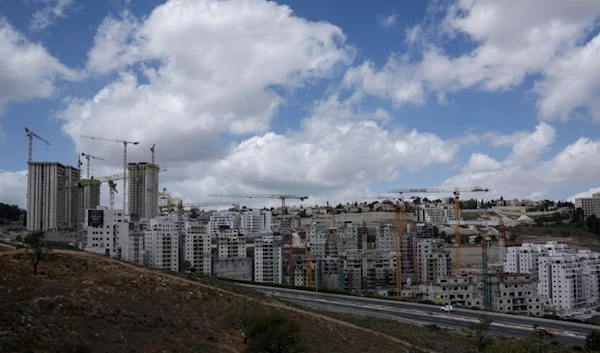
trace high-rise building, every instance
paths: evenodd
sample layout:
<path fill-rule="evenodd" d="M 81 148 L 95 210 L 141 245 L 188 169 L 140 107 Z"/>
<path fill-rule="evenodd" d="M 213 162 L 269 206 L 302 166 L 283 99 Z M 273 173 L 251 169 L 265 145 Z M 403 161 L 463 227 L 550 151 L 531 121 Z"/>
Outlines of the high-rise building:
<path fill-rule="evenodd" d="M 94 184 L 83 187 L 83 194 L 84 192 L 83 198 L 84 210 L 91 209 L 96 209 L 100 204 L 100 193 L 101 185 L 100 183 Z M 86 226 L 88 221 L 87 216 L 87 211 L 84 216 L 85 216 L 84 223 Z"/>
<path fill-rule="evenodd" d="M 101 206 L 94 209 L 87 209 L 87 245 L 84 250 L 127 261 L 135 262 L 130 257 L 130 226 L 129 217 L 125 214 L 123 210 L 109 209 Z"/>
<path fill-rule="evenodd" d="M 155 218 L 158 214 L 159 177 L 158 166 L 147 162 L 140 162 L 138 163 L 128 163 L 128 173 L 136 173 L 137 176 L 129 178 L 128 193 L 129 191 L 129 213 L 139 215 L 140 218 L 150 219 Z"/>
<path fill-rule="evenodd" d="M 79 188 L 75 187 L 79 179 L 79 170 L 71 166 L 66 166 L 56 162 L 28 162 L 27 216 L 27 229 L 31 231 L 71 228 L 76 225 L 78 218 L 83 222 L 83 216 L 79 196 Z"/>
<path fill-rule="evenodd" d="M 594 193 L 591 198 L 575 198 L 575 208 L 582 208 L 585 217 L 588 217 L 592 215 L 600 216 L 600 193 Z"/>
<path fill-rule="evenodd" d="M 254 281 L 278 284 L 282 283 L 283 272 L 282 249 L 282 236 L 276 236 L 266 235 L 255 239 L 254 266 Z"/>

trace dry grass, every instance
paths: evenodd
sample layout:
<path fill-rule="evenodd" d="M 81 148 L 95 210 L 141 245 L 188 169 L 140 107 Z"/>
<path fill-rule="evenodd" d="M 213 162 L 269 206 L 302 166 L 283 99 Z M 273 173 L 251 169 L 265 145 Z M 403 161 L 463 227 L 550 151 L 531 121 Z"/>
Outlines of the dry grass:
<path fill-rule="evenodd" d="M 29 259 L 22 254 L 3 254 L 0 259 L 0 352 L 203 352 L 242 352 L 244 348 L 241 333 L 228 327 L 222 318 L 223 311 L 231 301 L 239 299 L 239 294 L 187 280 L 83 253 L 67 253 L 56 251 L 40 265 L 41 276 L 33 276 Z M 276 303 L 269 303 L 286 311 L 286 316 L 300 324 L 310 352 L 404 352 L 409 350 L 398 339 L 350 324 Z M 263 301 L 260 295 L 245 297 Z"/>
<path fill-rule="evenodd" d="M 573 249 L 588 249 L 596 251 L 600 251 L 600 237 L 583 229 L 567 227 L 554 227 L 532 226 L 522 227 L 515 227 L 507 228 L 507 231 L 516 235 L 518 240 L 525 241 L 529 239 L 557 238 L 567 243 Z"/>

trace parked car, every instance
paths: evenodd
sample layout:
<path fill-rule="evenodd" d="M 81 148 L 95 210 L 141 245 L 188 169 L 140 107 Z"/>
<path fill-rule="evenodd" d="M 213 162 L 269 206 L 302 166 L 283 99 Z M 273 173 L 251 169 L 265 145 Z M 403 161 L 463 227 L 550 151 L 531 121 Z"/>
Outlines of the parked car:
<path fill-rule="evenodd" d="M 451 305 L 445 305 L 440 308 L 441 311 L 452 312 L 453 312 L 453 306 Z"/>

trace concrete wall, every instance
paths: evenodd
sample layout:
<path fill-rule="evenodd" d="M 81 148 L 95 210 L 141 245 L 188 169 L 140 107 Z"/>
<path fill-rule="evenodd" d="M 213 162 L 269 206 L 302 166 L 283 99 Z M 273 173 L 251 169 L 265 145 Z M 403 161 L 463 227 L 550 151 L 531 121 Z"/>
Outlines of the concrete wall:
<path fill-rule="evenodd" d="M 251 281 L 253 276 L 252 258 L 213 258 L 212 267 L 212 274 L 216 276 L 224 277 L 234 279 Z"/>

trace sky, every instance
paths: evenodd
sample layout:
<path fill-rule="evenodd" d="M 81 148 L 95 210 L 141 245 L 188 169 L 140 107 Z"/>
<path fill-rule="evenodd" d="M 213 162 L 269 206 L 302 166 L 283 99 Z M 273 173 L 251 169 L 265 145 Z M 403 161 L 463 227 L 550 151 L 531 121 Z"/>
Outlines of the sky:
<path fill-rule="evenodd" d="M 305 204 L 352 202 L 396 188 L 457 187 L 480 186 L 491 190 L 485 195 L 463 193 L 462 198 L 573 199 L 600 191 L 600 2 L 596 0 L 470 0 L 420 1 L 296 0 L 273 2 L 258 0 L 102 0 L 17 0 L 0 2 L 0 202 L 25 206 L 28 146 L 25 126 L 50 142 L 50 146 L 34 138 L 32 159 L 76 166 L 81 151 L 105 159 L 90 161 L 93 177 L 122 173 L 123 148 L 121 143 L 81 138 L 85 135 L 141 142 L 128 148 L 128 162 L 150 161 L 150 146 L 156 145 L 156 162 L 169 170 L 160 173 L 160 187 L 188 202 L 214 201 L 209 193 L 245 193 L 310 195 Z M 103 187 L 102 204 L 108 204 L 108 189 Z M 266 204 L 277 204 L 279 200 L 262 200 Z"/>

